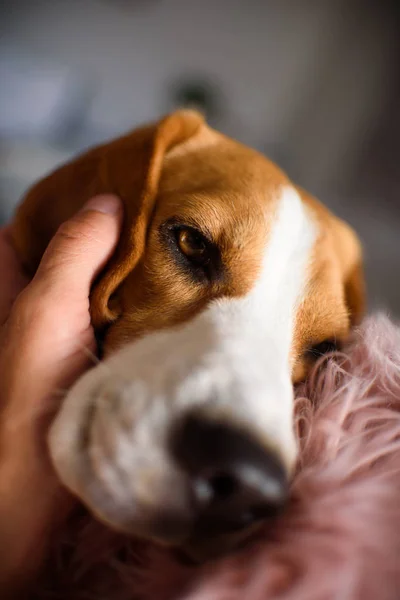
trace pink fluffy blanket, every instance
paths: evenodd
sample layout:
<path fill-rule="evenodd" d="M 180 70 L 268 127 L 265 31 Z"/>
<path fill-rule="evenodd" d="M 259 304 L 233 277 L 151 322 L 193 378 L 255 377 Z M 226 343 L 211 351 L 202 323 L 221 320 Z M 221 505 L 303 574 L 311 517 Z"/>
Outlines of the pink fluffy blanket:
<path fill-rule="evenodd" d="M 111 532 L 85 515 L 75 515 L 57 546 L 36 597 L 78 600 L 317 600 L 398 600 L 400 596 L 400 330 L 383 315 L 369 318 L 356 333 L 345 354 L 322 360 L 315 368 L 307 384 L 298 389 L 295 409 L 297 430 L 301 449 L 298 467 L 291 489 L 291 501 L 286 511 L 274 525 L 265 529 L 244 551 L 200 568 L 181 567 L 165 551 L 137 541 L 128 540 Z"/>

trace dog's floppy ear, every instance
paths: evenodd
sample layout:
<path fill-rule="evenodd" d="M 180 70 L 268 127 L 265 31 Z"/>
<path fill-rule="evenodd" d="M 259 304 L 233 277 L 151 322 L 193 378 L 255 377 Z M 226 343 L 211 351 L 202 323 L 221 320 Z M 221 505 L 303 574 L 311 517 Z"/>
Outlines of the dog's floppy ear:
<path fill-rule="evenodd" d="M 345 300 L 348 310 L 351 326 L 358 325 L 361 321 L 366 309 L 366 295 L 363 262 L 362 248 L 358 237 L 353 229 L 346 223 L 334 215 L 322 204 L 314 197 L 299 186 L 295 187 L 305 202 L 313 208 L 320 219 L 323 226 L 327 228 L 332 239 L 333 249 L 339 261 L 344 289 Z"/>
<path fill-rule="evenodd" d="M 95 327 L 101 327 L 113 321 L 118 315 L 109 307 L 109 299 L 139 260 L 144 248 L 147 226 L 153 210 L 165 153 L 170 149 L 193 136 L 203 123 L 203 119 L 197 112 L 181 110 L 169 115 L 157 123 L 137 130 L 121 138 L 90 150 L 67 165 L 63 166 L 35 185 L 27 194 L 17 211 L 13 231 L 15 246 L 28 273 L 33 275 L 50 240 L 60 225 L 69 218 L 92 196 L 102 193 L 114 193 L 122 199 L 124 204 L 124 223 L 120 240 L 114 255 L 94 287 L 91 300 L 92 317 Z"/>
<path fill-rule="evenodd" d="M 358 325 L 361 321 L 366 309 L 366 295 L 362 251 L 361 244 L 354 230 L 346 223 L 340 219 L 331 215 L 333 239 L 335 247 L 341 266 L 343 274 L 345 298 L 349 313 L 351 326 Z"/>

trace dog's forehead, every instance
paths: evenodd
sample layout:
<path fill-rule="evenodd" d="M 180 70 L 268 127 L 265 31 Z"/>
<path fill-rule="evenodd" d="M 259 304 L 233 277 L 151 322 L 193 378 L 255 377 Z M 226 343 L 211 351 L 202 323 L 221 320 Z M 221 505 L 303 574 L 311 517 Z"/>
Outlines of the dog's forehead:
<path fill-rule="evenodd" d="M 276 212 L 283 187 L 289 184 L 287 178 L 278 167 L 261 154 L 209 128 L 204 125 L 197 134 L 184 143 L 171 150 L 166 156 L 162 175 L 159 186 L 159 212 L 162 216 L 175 215 L 198 223 L 204 230 L 208 230 L 219 243 L 231 250 L 236 246 L 242 251 L 251 239 L 254 246 L 264 243 Z"/>
<path fill-rule="evenodd" d="M 163 172 L 160 183 L 160 189 L 166 193 L 176 191 L 189 194 L 208 193 L 214 196 L 223 198 L 237 209 L 251 210 L 264 209 L 277 197 L 277 191 L 284 185 L 288 183 L 287 177 L 274 163 L 258 152 L 207 127 L 203 126 L 196 135 L 169 151 L 165 158 Z"/>

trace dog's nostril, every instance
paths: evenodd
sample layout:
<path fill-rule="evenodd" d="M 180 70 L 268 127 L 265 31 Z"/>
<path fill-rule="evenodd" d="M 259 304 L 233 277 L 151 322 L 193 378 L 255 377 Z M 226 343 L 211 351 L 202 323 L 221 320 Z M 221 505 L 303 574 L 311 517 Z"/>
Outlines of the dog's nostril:
<path fill-rule="evenodd" d="M 209 482 L 215 499 L 224 499 L 229 497 L 233 495 L 237 490 L 239 484 L 235 477 L 229 474 L 221 472 L 221 473 L 215 475 L 210 478 Z"/>
<path fill-rule="evenodd" d="M 193 488 L 198 507 L 202 510 L 204 515 L 220 515 L 228 530 L 236 529 L 240 529 L 251 525 L 274 514 L 274 511 L 269 504 L 267 509 L 264 505 L 247 506 L 246 495 L 246 490 L 243 489 L 243 485 L 237 477 L 220 471 L 220 473 L 210 476 L 208 480 L 203 478 L 196 478 L 193 483 Z M 220 526 L 224 527 L 223 522 Z"/>
<path fill-rule="evenodd" d="M 176 429 L 171 440 L 171 449 L 177 462 L 189 476 L 196 506 L 198 525 L 211 534 L 239 530 L 249 526 L 256 522 L 275 515 L 285 503 L 287 496 L 287 482 L 285 469 L 274 453 L 265 448 L 247 433 L 232 425 L 208 420 L 201 416 L 190 414 Z"/>
<path fill-rule="evenodd" d="M 211 501 L 224 501 L 237 492 L 239 483 L 233 475 L 223 472 L 219 472 L 217 473 L 213 473 L 207 477 L 203 475 L 200 477 L 195 477 L 193 483 L 193 488 L 196 499 L 199 504 L 205 506 Z"/>

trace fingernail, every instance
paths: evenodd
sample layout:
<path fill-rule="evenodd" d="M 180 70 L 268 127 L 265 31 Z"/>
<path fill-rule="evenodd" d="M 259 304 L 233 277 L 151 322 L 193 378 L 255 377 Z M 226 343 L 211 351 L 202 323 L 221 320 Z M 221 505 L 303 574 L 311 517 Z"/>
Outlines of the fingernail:
<path fill-rule="evenodd" d="M 90 199 L 87 203 L 83 206 L 82 211 L 93 210 L 103 213 L 108 214 L 117 214 L 122 208 L 121 204 L 121 200 L 117 197 L 112 195 L 100 195 Z"/>

